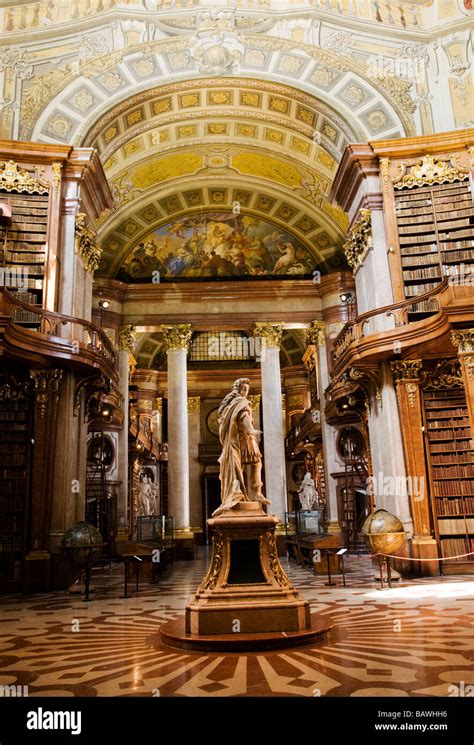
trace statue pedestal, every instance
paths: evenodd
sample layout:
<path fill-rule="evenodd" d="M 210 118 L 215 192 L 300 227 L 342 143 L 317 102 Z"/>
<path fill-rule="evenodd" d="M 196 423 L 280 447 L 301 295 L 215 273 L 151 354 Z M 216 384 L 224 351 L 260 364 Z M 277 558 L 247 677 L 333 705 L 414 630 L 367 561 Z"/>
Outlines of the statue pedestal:
<path fill-rule="evenodd" d="M 176 622 L 164 625 L 161 630 L 162 641 L 171 645 L 192 648 L 193 644 L 200 649 L 257 649 L 260 643 L 267 648 L 276 646 L 309 643 L 330 629 L 330 625 L 311 618 L 309 604 L 293 587 L 279 561 L 275 537 L 275 528 L 279 519 L 264 513 L 259 502 L 240 502 L 235 508 L 207 521 L 213 532 L 213 550 L 210 567 L 198 590 L 189 600 L 185 615 L 185 628 L 178 629 Z"/>

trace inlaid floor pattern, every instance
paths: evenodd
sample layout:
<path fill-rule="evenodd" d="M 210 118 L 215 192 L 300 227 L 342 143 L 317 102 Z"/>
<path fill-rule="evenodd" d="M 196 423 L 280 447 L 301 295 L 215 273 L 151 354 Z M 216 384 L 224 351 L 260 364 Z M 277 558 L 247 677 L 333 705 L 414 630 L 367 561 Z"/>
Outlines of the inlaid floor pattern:
<path fill-rule="evenodd" d="M 204 555 L 194 562 L 176 562 L 154 586 L 142 581 L 139 593 L 123 600 L 122 568 L 105 569 L 93 579 L 97 590 L 89 603 L 63 592 L 47 593 L 26 598 L 11 596 L 1 599 L 0 626 L 0 684 L 28 685 L 28 696 L 224 696 L 452 696 L 456 689 L 474 684 L 473 578 L 462 576 L 399 581 L 391 590 L 379 591 L 368 557 L 348 558 L 347 588 L 342 587 L 340 576 L 336 576 L 337 587 L 325 587 L 326 579 L 283 559 L 283 564 L 295 585 L 311 604 L 311 612 L 329 617 L 334 626 L 325 642 L 285 651 L 241 654 L 207 654 L 174 650 L 157 642 L 157 633 L 162 622 L 182 616 L 189 595 L 196 590 L 209 560 Z"/>

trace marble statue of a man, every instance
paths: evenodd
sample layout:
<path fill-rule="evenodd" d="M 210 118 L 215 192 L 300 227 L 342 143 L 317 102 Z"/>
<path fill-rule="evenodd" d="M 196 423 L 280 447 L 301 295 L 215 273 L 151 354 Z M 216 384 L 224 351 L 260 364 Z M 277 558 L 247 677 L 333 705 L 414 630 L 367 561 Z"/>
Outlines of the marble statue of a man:
<path fill-rule="evenodd" d="M 258 501 L 264 504 L 271 504 L 263 495 L 261 476 L 262 458 L 258 444 L 261 432 L 254 428 L 251 405 L 247 397 L 249 390 L 250 379 L 240 378 L 234 382 L 231 392 L 225 396 L 218 410 L 219 436 L 222 447 L 222 452 L 219 459 L 221 488 L 221 505 L 214 511 L 213 516 L 217 516 L 225 510 L 232 509 L 239 501 Z"/>

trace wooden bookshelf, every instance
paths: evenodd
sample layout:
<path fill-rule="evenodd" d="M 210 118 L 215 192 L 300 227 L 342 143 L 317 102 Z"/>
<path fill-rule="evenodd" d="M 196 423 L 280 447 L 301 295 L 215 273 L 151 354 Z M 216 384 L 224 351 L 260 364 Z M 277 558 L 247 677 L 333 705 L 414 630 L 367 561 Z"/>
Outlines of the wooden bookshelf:
<path fill-rule="evenodd" d="M 448 275 L 453 283 L 468 282 L 474 286 L 474 205 L 467 174 L 465 179 L 452 182 L 422 186 L 405 186 L 395 191 L 394 198 L 403 285 L 406 298 L 413 298 L 434 288 Z M 433 301 L 424 301 L 413 305 L 409 316 L 411 320 L 419 320 L 436 312 L 437 306 Z"/>
<path fill-rule="evenodd" d="M 30 482 L 30 456 L 32 432 L 31 427 L 31 405 L 29 400 L 5 398 L 0 400 L 0 590 L 5 591 L 18 591 L 20 587 L 20 570 L 21 562 L 26 550 L 26 527 Z"/>
<path fill-rule="evenodd" d="M 7 225 L 0 225 L 0 253 L 2 276 L 2 283 L 15 297 L 24 302 L 39 306 L 43 306 L 44 279 L 46 261 L 49 199 L 48 195 L 8 192 L 0 191 L 0 203 L 7 203 L 11 210 L 11 222 Z M 29 311 L 18 309 L 14 319 L 15 323 L 35 328 L 39 325 L 39 316 Z"/>
<path fill-rule="evenodd" d="M 474 445 L 471 432 L 464 390 L 460 388 L 441 390 L 423 390 L 425 436 L 426 436 L 433 520 L 441 558 L 469 553 L 474 550 Z M 463 572 L 474 573 L 474 565 L 473 556 L 442 563 L 442 572 L 448 574 Z"/>

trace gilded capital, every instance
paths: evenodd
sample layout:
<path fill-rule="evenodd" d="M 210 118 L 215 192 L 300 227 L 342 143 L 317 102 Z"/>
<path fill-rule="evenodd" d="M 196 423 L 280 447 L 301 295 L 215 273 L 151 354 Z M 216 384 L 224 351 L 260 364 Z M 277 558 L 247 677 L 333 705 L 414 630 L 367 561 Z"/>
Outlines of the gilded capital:
<path fill-rule="evenodd" d="M 187 402 L 187 404 L 188 414 L 198 414 L 200 411 L 200 397 L 188 397 Z"/>
<path fill-rule="evenodd" d="M 419 380 L 420 376 L 420 372 L 422 364 L 421 360 L 398 360 L 390 363 L 390 364 L 395 382 L 399 382 L 401 380 Z"/>
<path fill-rule="evenodd" d="M 126 351 L 132 354 L 134 349 L 135 341 L 135 336 L 132 325 L 125 325 L 120 327 L 119 332 L 119 347 L 120 351 Z"/>
<path fill-rule="evenodd" d="M 469 329 L 465 329 L 451 332 L 451 340 L 453 344 L 457 348 L 459 352 L 468 353 L 474 353 L 474 327 Z"/>
<path fill-rule="evenodd" d="M 306 330 L 306 345 L 313 345 L 317 347 L 323 346 L 326 344 L 325 329 L 325 325 L 324 321 L 317 320 L 312 322 Z"/>
<path fill-rule="evenodd" d="M 99 267 L 102 252 L 96 240 L 95 234 L 88 226 L 86 220 L 86 215 L 83 213 L 77 213 L 75 220 L 75 250 L 82 260 L 86 271 L 93 275 L 95 270 Z"/>
<path fill-rule="evenodd" d="M 156 397 L 155 399 L 154 406 L 154 410 L 162 414 L 163 408 L 163 398 L 161 397 Z"/>
<path fill-rule="evenodd" d="M 40 418 L 44 418 L 50 393 L 58 393 L 63 377 L 63 370 L 59 369 L 52 369 L 50 370 L 34 370 L 30 371 L 30 378 L 34 381 L 35 397 Z"/>
<path fill-rule="evenodd" d="M 160 327 L 164 338 L 164 344 L 167 351 L 182 349 L 188 351 L 192 335 L 191 324 L 179 324 L 175 325 L 164 325 Z"/>
<path fill-rule="evenodd" d="M 257 322 L 255 323 L 254 334 L 255 338 L 261 339 L 264 345 L 268 348 L 280 348 L 282 339 L 283 329 L 283 323 Z"/>
<path fill-rule="evenodd" d="M 261 394 L 255 394 L 253 395 L 248 395 L 247 397 L 251 405 L 253 411 L 258 410 L 261 400 Z"/>

